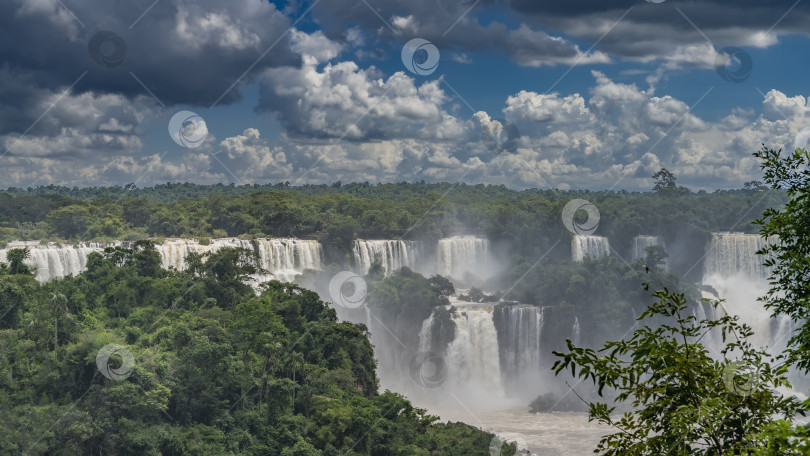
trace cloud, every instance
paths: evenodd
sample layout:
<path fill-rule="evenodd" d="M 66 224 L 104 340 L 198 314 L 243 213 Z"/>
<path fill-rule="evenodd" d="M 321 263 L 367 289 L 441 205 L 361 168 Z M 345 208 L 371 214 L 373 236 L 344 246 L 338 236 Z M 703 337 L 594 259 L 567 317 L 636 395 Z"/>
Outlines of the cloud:
<path fill-rule="evenodd" d="M 417 0 L 406 2 L 387 0 L 374 2 L 373 10 L 363 3 L 349 0 L 335 0 L 328 2 L 321 2 L 314 7 L 313 13 L 330 39 L 342 39 L 348 27 L 360 27 L 373 37 L 402 45 L 412 37 L 420 37 L 431 41 L 442 51 L 454 56 L 454 60 L 463 59 L 465 53 L 480 51 L 505 54 L 519 65 L 537 67 L 545 65 L 605 63 L 610 61 L 609 57 L 601 52 L 584 53 L 577 45 L 566 38 L 552 35 L 540 28 L 524 23 L 512 28 L 498 21 L 490 21 L 484 25 L 478 18 L 478 13 L 493 2 L 462 1 L 458 2 L 437 2 L 430 0 Z"/>
<path fill-rule="evenodd" d="M 259 109 L 275 112 L 287 135 L 297 139 L 337 139 L 351 141 L 368 141 L 398 138 L 413 138 L 447 140 L 455 139 L 464 133 L 461 122 L 441 108 L 449 98 L 440 87 L 440 80 L 427 81 L 419 85 L 403 72 L 397 72 L 387 78 L 374 67 L 363 69 L 351 61 L 328 63 L 319 69 L 319 58 L 303 54 L 304 65 L 300 68 L 267 69 L 260 83 Z M 330 47 L 322 36 L 317 38 L 323 42 L 319 49 Z M 298 46 L 303 53 L 312 49 Z"/>
<path fill-rule="evenodd" d="M 238 179 L 239 183 L 252 182 L 256 179 L 268 180 L 267 179 L 280 181 L 287 180 L 293 175 L 293 165 L 287 161 L 286 155 L 282 148 L 277 146 L 272 147 L 268 142 L 262 139 L 259 130 L 254 128 L 248 128 L 240 135 L 227 138 L 218 145 L 220 149 L 217 153 L 221 164 L 226 167 L 227 172 Z M 233 170 L 239 170 L 238 174 Z"/>
<path fill-rule="evenodd" d="M 431 0 L 398 1 L 380 0 L 373 2 L 373 10 L 364 3 L 351 0 L 335 0 L 316 4 L 313 13 L 330 38 L 339 39 L 347 26 L 360 27 L 372 38 L 400 46 L 413 37 L 429 39 L 444 53 L 488 52 L 507 56 L 519 65 L 537 67 L 547 65 L 581 65 L 622 61 L 656 64 L 657 68 L 649 79 L 652 86 L 673 71 L 695 68 L 714 68 L 718 51 L 727 46 L 764 48 L 778 44 L 780 37 L 791 35 L 809 36 L 810 4 L 767 2 L 756 0 L 711 0 L 702 2 L 671 0 L 661 3 L 640 2 L 635 0 L 580 0 L 565 2 L 542 2 L 534 0 L 435 2 Z M 510 25 L 491 19 L 505 14 L 514 19 Z M 592 52 L 583 51 L 578 43 L 596 46 Z"/>
<path fill-rule="evenodd" d="M 222 96 L 221 104 L 239 100 L 239 90 L 227 90 L 246 72 L 244 79 L 248 81 L 268 67 L 298 64 L 298 58 L 290 49 L 288 35 L 281 36 L 290 25 L 288 18 L 271 3 L 260 0 L 235 0 L 225 4 L 212 0 L 167 0 L 158 2 L 147 12 L 153 2 L 116 0 L 101 2 L 69 2 L 70 6 L 56 0 L 10 0 L 0 3 L 0 58 L 5 70 L 29 81 L 29 85 L 58 92 L 71 84 L 84 74 L 74 88 L 75 92 L 116 93 L 132 99 L 147 93 L 131 74 L 135 75 L 165 104 L 209 105 Z M 121 51 L 123 59 L 120 65 L 101 66 L 92 59 L 93 37 L 100 31 L 110 31 L 121 39 L 102 41 L 102 53 L 112 53 L 114 48 Z M 257 61 L 266 50 L 267 55 Z"/>
<path fill-rule="evenodd" d="M 785 10 L 753 0 L 693 2 L 672 0 L 659 4 L 633 1 L 497 2 L 375 1 L 373 11 L 363 2 L 340 0 L 318 3 L 312 12 L 321 31 L 287 30 L 302 5 L 292 1 L 282 12 L 265 0 L 235 0 L 226 4 L 209 0 L 162 0 L 146 13 L 153 1 L 61 2 L 54 0 L 10 0 L 0 4 L 0 150 L 5 155 L 0 185 L 125 183 L 144 176 L 140 186 L 165 181 L 224 182 L 294 181 L 298 183 L 343 181 L 456 180 L 502 184 L 514 187 L 603 188 L 648 188 L 650 175 L 663 165 L 675 172 L 683 184 L 711 189 L 738 185 L 761 175 L 752 153 L 761 144 L 790 145 L 796 132 L 810 124 L 806 97 L 772 90 L 764 95 L 760 111 L 733 108 L 719 121 L 706 121 L 690 111 L 690 103 L 655 91 L 658 82 L 677 71 L 714 68 L 723 46 L 772 46 L 788 33 L 805 34 L 810 7 L 801 3 L 769 32 Z M 536 67 L 637 62 L 645 65 L 649 88 L 619 82 L 596 70 L 590 87 L 568 93 L 540 93 L 516 87 L 503 101 L 502 111 L 467 114 L 440 75 L 420 79 L 404 71 L 384 72 L 363 59 L 397 59 L 400 46 L 416 35 L 436 43 L 446 61 L 468 63 L 485 53 L 507 56 L 517 65 Z M 176 104 L 204 106 L 237 102 L 246 83 L 259 85 L 258 111 L 273 113 L 282 129 L 280 136 L 267 138 L 264 125 L 248 125 L 241 133 L 219 140 L 210 135 L 201 147 L 165 155 L 143 145 L 151 121 L 162 127 Z M 91 39 L 101 30 L 111 31 L 126 47 L 122 61 L 89 52 Z M 491 17 L 511 17 L 507 24 Z"/>
<path fill-rule="evenodd" d="M 651 175 L 663 166 L 675 172 L 681 183 L 696 189 L 738 188 L 742 182 L 761 179 L 758 163 L 751 155 L 762 142 L 776 147 L 791 146 L 796 133 L 810 124 L 806 98 L 771 90 L 762 99 L 762 114 L 755 116 L 751 110 L 734 109 L 720 121 L 710 122 L 695 116 L 684 101 L 613 81 L 601 72 L 593 72 L 594 81 L 587 93 L 547 94 L 522 90 L 506 98 L 500 121 L 482 110 L 467 119 L 449 113 L 444 106 L 453 103 L 434 81 L 418 87 L 414 79 L 399 72 L 385 79 L 348 61 L 322 65 L 309 64 L 271 85 L 294 93 L 302 109 L 284 120 L 291 130 L 328 132 L 319 140 L 286 135 L 266 140 L 255 126 L 219 141 L 212 137 L 200 148 L 185 150 L 180 157 L 133 153 L 137 118 L 98 121 L 90 124 L 99 132 L 88 137 L 65 132 L 48 140 L 25 142 L 26 153 L 11 157 L 1 184 L 23 186 L 33 182 L 73 185 L 100 182 L 129 183 L 142 176 L 139 186 L 169 181 L 253 183 L 288 181 L 298 184 L 343 181 L 463 181 L 506 185 L 510 187 L 649 189 Z M 54 150 L 88 147 L 106 151 L 104 155 L 61 155 Z M 113 109 L 115 103 L 103 97 L 82 98 L 81 102 L 97 104 L 96 110 Z M 341 112 L 357 114 L 373 103 L 364 122 L 353 122 L 337 115 Z M 295 80 L 317 81 L 311 94 L 304 83 L 294 84 Z M 339 140 L 342 130 L 350 131 L 351 140 Z M 119 135 L 115 141 L 104 142 L 104 134 Z M 391 125 L 404 117 L 410 119 L 403 124 Z M 520 134 L 510 138 L 510 127 Z M 322 98 L 333 91 L 339 96 Z"/>

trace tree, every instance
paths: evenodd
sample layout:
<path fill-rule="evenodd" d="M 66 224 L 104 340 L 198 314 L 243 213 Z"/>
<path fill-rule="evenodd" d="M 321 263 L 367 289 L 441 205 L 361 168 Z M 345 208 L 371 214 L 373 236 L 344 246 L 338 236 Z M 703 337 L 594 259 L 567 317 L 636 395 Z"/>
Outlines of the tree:
<path fill-rule="evenodd" d="M 608 456 L 629 455 L 713 455 L 748 454 L 764 442 L 759 432 L 780 417 L 789 419 L 802 411 L 796 399 L 783 397 L 774 389 L 787 385 L 787 365 L 772 367 L 765 351 L 753 348 L 748 339 L 753 333 L 750 328 L 737 322 L 738 317 L 725 314 L 716 320 L 698 320 L 688 308 L 686 296 L 664 289 L 653 294 L 657 300 L 637 319 L 649 323 L 635 331 L 629 339 L 608 342 L 598 351 L 576 347 L 568 340 L 568 352 L 553 352 L 558 358 L 553 367 L 556 374 L 570 368 L 572 375 L 592 381 L 602 397 L 604 388 L 616 390 L 615 404 L 631 401 L 633 410 L 618 417 L 613 414 L 616 408 L 600 402 L 590 403 L 590 418 L 618 430 L 600 440 L 597 452 Z M 721 360 L 712 359 L 700 341 L 712 329 L 730 338 L 721 352 Z M 722 302 L 712 302 L 716 310 L 722 310 Z M 658 320 L 660 325 L 652 326 Z"/>
<path fill-rule="evenodd" d="M 749 181 L 744 184 L 744 190 L 749 191 L 761 192 L 770 190 L 768 186 L 759 181 Z"/>
<path fill-rule="evenodd" d="M 659 245 L 654 245 L 645 248 L 644 264 L 652 269 L 659 270 L 665 266 L 669 254 L 666 252 L 665 248 Z"/>
<path fill-rule="evenodd" d="M 58 323 L 60 314 L 67 314 L 69 311 L 67 297 L 60 293 L 52 294 L 52 304 L 51 308 L 54 315 L 54 358 L 56 359 L 58 347 Z"/>
<path fill-rule="evenodd" d="M 429 282 L 431 290 L 439 297 L 447 297 L 452 296 L 455 292 L 454 286 L 451 281 L 447 278 L 443 276 L 437 274 L 430 277 Z"/>
<path fill-rule="evenodd" d="M 288 355 L 285 361 L 285 367 L 289 375 L 290 371 L 292 375 L 291 378 L 294 384 L 296 381 L 296 371 L 299 366 L 303 369 L 305 364 L 305 360 L 303 355 L 299 352 L 294 351 Z M 292 402 L 293 408 L 295 405 L 295 392 L 297 388 L 294 386 L 292 389 Z"/>
<path fill-rule="evenodd" d="M 23 262 L 30 257 L 30 253 L 29 249 L 25 248 L 23 249 L 11 249 L 7 254 L 9 273 L 15 275 L 32 275 L 33 273 L 30 267 Z"/>
<path fill-rule="evenodd" d="M 790 199 L 782 209 L 768 208 L 756 223 L 761 226 L 761 233 L 764 238 L 778 237 L 778 241 L 768 243 L 761 253 L 766 256 L 765 265 L 771 269 L 771 288 L 763 299 L 766 307 L 778 314 L 787 315 L 801 327 L 790 342 L 791 356 L 796 365 L 806 371 L 810 370 L 810 327 L 807 323 L 810 312 L 810 170 L 810 153 L 800 148 L 787 157 L 781 157 L 781 151 L 765 148 L 764 144 L 762 149 L 753 155 L 763 160 L 761 166 L 764 171 L 764 179 L 772 188 L 786 191 Z"/>
<path fill-rule="evenodd" d="M 661 168 L 661 170 L 655 173 L 652 177 L 654 181 L 653 191 L 657 193 L 662 193 L 668 191 L 674 190 L 676 187 L 676 178 L 673 173 L 665 168 Z"/>
<path fill-rule="evenodd" d="M 753 154 L 762 161 L 765 182 L 773 189 L 785 191 L 790 199 L 781 209 L 768 208 L 755 223 L 761 226 L 761 233 L 764 238 L 771 240 L 759 253 L 766 255 L 765 266 L 771 270 L 769 281 L 771 288 L 760 300 L 777 315 L 788 315 L 798 326 L 788 343 L 787 362 L 806 372 L 810 371 L 810 327 L 807 322 L 810 315 L 810 243 L 810 154 L 801 148 L 783 158 L 780 152 L 762 145 L 762 149 Z M 806 454 L 810 446 L 810 429 L 804 426 L 795 426 L 790 421 L 781 420 L 770 424 L 763 433 L 763 439 L 768 443 L 756 454 L 766 456 L 796 456 Z M 810 409 L 810 401 L 805 401 L 805 407 Z"/>
<path fill-rule="evenodd" d="M 91 212 L 91 208 L 87 206 L 75 204 L 52 211 L 48 214 L 48 222 L 54 229 L 57 234 L 65 239 L 70 239 L 80 237 L 87 234 L 88 229 L 95 220 Z"/>
<path fill-rule="evenodd" d="M 681 195 L 688 194 L 689 190 L 685 187 L 676 185 L 676 178 L 673 173 L 665 168 L 662 168 L 652 176 L 654 182 L 653 191 L 659 194 L 666 195 Z"/>

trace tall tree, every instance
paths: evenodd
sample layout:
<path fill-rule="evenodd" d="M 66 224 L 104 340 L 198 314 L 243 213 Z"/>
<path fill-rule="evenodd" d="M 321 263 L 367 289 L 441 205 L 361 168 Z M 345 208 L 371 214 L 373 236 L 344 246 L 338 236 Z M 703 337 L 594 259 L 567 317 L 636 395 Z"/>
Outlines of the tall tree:
<path fill-rule="evenodd" d="M 654 181 L 653 191 L 659 193 L 664 192 L 668 190 L 674 190 L 676 187 L 676 178 L 674 174 L 665 168 L 660 168 L 662 169 L 655 173 L 652 177 Z"/>
<path fill-rule="evenodd" d="M 68 305 L 68 301 L 66 296 L 60 293 L 52 294 L 51 302 L 52 306 L 51 306 L 54 316 L 54 358 L 56 359 L 58 347 L 58 327 L 59 317 L 61 314 L 65 314 L 69 312 Z"/>

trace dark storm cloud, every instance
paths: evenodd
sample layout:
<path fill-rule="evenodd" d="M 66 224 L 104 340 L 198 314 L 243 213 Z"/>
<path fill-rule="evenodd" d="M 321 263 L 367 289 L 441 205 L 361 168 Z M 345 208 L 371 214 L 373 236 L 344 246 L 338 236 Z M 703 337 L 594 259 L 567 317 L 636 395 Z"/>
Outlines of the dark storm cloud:
<path fill-rule="evenodd" d="M 0 88 L 0 104 L 7 106 L 0 113 L 0 123 L 7 132 L 31 121 L 27 107 L 37 105 L 40 90 L 59 92 L 75 82 L 86 71 L 71 93 L 87 92 L 120 94 L 130 98 L 148 93 L 132 75 L 136 76 L 165 104 L 211 105 L 290 27 L 289 19 L 270 3 L 257 0 L 216 1 L 166 0 L 158 2 L 146 13 L 153 1 L 106 1 L 6 0 L 0 3 L 0 57 L 5 83 L 12 80 L 19 90 Z M 298 57 L 290 52 L 286 36 L 246 75 L 246 81 L 267 67 L 299 64 Z M 239 99 L 238 86 L 223 97 L 220 103 L 229 103 Z M 23 115 L 16 118 L 9 117 L 15 110 Z M 104 60 L 105 56 L 120 59 L 116 61 Z"/>
<path fill-rule="evenodd" d="M 422 0 L 403 2 L 396 0 L 379 0 L 368 3 L 374 7 L 374 12 L 363 2 L 352 0 L 336 0 L 317 4 L 315 14 L 329 36 L 336 39 L 347 26 L 358 24 L 370 34 L 401 40 L 416 36 L 430 40 L 441 48 L 452 48 L 464 51 L 487 50 L 504 53 L 521 65 L 567 63 L 580 52 L 569 39 L 576 38 L 590 44 L 599 42 L 596 49 L 614 57 L 641 60 L 668 59 L 681 51 L 681 47 L 707 43 L 705 35 L 717 46 L 763 46 L 772 44 L 773 38 L 762 35 L 773 27 L 776 34 L 809 34 L 810 4 L 788 1 L 732 0 L 699 2 L 676 0 L 654 3 L 641 0 L 582 0 L 560 1 L 521 0 L 480 2 L 476 4 L 471 0 L 461 2 Z M 485 10 L 510 10 L 520 22 L 519 26 L 508 27 L 498 21 L 482 23 L 476 15 Z M 385 25 L 378 15 L 389 22 L 391 27 Z M 589 63 L 589 59 L 581 59 L 576 63 Z"/>
<path fill-rule="evenodd" d="M 582 52 L 574 43 L 544 31 L 536 26 L 530 27 L 524 24 L 519 27 L 510 28 L 498 21 L 481 23 L 477 17 L 477 13 L 496 2 L 415 0 L 407 2 L 386 0 L 365 3 L 352 0 L 335 0 L 316 4 L 313 13 L 327 36 L 334 40 L 343 38 L 348 27 L 359 25 L 372 37 L 403 43 L 416 36 L 427 39 L 443 50 L 455 49 L 462 51 L 488 51 L 505 53 L 521 65 L 538 66 L 544 64 L 571 64 L 577 58 L 583 63 L 608 61 L 604 56 L 582 56 Z"/>
<path fill-rule="evenodd" d="M 678 47 L 706 43 L 707 37 L 717 48 L 725 46 L 764 46 L 773 44 L 777 35 L 794 34 L 809 35 L 810 29 L 806 25 L 810 15 L 810 5 L 788 1 L 707 1 L 701 2 L 670 0 L 657 4 L 643 1 L 631 2 L 606 2 L 584 1 L 558 2 L 535 2 L 519 0 L 511 2 L 511 7 L 530 23 L 563 30 L 566 35 L 592 42 L 600 40 L 597 48 L 607 52 L 612 56 L 636 59 L 668 58 Z M 633 6 L 622 20 L 616 21 Z M 608 24 L 616 26 L 608 32 Z M 770 31 L 771 36 L 764 35 Z"/>

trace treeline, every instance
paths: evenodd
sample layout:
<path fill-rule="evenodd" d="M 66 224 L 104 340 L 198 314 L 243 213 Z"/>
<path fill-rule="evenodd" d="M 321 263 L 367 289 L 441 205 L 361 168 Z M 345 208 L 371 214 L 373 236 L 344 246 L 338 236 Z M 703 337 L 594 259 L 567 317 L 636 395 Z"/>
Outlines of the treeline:
<path fill-rule="evenodd" d="M 373 352 L 364 326 L 338 322 L 335 313 L 315 293 L 290 284 L 270 282 L 258 297 L 244 281 L 253 270 L 249 252 L 226 248 L 208 257 L 190 258 L 191 267 L 183 272 L 161 270 L 159 256 L 149 242 L 141 242 L 132 250 L 118 248 L 91 254 L 85 274 L 44 284 L 37 283 L 23 262 L 25 250 L 13 250 L 8 265 L 0 265 L 0 451 L 5 455 L 275 455 L 290 456 L 489 455 L 492 435 L 463 424 L 442 424 L 394 392 L 379 393 Z M 512 455 L 516 449 L 506 444 L 499 454 Z"/>
<path fill-rule="evenodd" d="M 612 246 L 621 251 L 628 249 L 635 234 L 655 234 L 669 239 L 688 238 L 691 243 L 705 245 L 706 236 L 713 231 L 757 231 L 751 222 L 768 207 L 781 207 L 785 201 L 784 192 L 764 190 L 761 186 L 748 185 L 742 190 L 692 193 L 682 187 L 646 193 L 539 190 L 512 191 L 502 186 L 408 183 L 370 185 L 366 183 L 337 185 L 291 187 L 284 184 L 260 186 L 202 186 L 191 184 L 166 184 L 147 189 L 107 188 L 69 189 L 61 187 L 41 187 L 26 190 L 12 189 L 0 194 L 0 242 L 21 239 L 66 241 L 114 239 L 135 240 L 164 237 L 204 238 L 234 236 L 261 237 L 307 237 L 321 239 L 332 262 L 345 262 L 352 240 L 361 237 L 405 237 L 411 239 L 434 240 L 444 236 L 469 233 L 480 234 L 520 256 L 536 258 L 544 254 L 556 243 L 571 237 L 559 218 L 567 201 L 577 198 L 588 200 L 599 209 L 600 225 L 596 234 L 609 237 Z M 564 243 L 551 253 L 550 259 L 567 257 L 567 247 Z"/>

